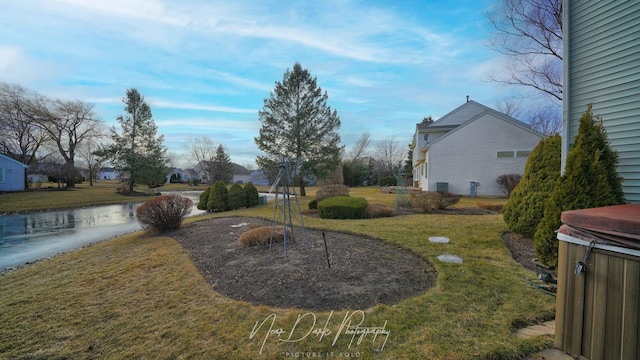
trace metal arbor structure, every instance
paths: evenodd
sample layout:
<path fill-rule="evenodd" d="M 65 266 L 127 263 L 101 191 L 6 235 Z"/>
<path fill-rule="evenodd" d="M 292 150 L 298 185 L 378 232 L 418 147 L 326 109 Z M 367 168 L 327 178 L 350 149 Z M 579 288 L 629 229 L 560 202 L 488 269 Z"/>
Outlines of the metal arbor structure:
<path fill-rule="evenodd" d="M 276 190 L 273 222 L 269 248 L 271 247 L 276 225 L 281 223 L 283 227 L 284 245 L 284 256 L 287 257 L 288 234 L 287 230 L 290 229 L 291 241 L 295 242 L 296 233 L 293 224 L 294 219 L 297 220 L 304 233 L 307 246 L 310 246 L 310 244 L 297 195 L 295 191 L 294 179 L 294 175 L 299 174 L 299 170 L 300 162 L 292 163 L 289 157 L 283 156 L 281 164 L 279 167 L 279 172 L 274 182 L 269 191 L 271 193 Z M 280 193 L 282 196 L 282 202 L 278 199 Z M 292 194 L 294 201 L 292 204 Z"/>
<path fill-rule="evenodd" d="M 402 172 L 400 172 L 394 177 L 396 178 L 395 201 L 395 207 L 407 207 L 409 202 L 404 181 L 404 177 Z"/>

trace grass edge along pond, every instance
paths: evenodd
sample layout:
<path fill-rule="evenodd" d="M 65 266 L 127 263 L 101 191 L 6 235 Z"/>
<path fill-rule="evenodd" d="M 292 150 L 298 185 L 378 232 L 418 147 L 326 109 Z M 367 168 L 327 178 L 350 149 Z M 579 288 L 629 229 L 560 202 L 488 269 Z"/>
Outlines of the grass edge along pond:
<path fill-rule="evenodd" d="M 500 236 L 507 229 L 500 215 L 469 216 L 420 214 L 370 220 L 329 220 L 305 217 L 307 227 L 369 235 L 426 257 L 439 270 L 437 285 L 422 295 L 404 300 L 394 306 L 378 305 L 371 308 L 312 313 L 298 309 L 276 309 L 232 300 L 212 290 L 180 245 L 171 238 L 134 233 L 36 263 L 0 276 L 0 358 L 33 359 L 68 358 L 238 358 L 292 358 L 304 354 L 328 357 L 350 356 L 365 359 L 472 359 L 477 358 L 514 359 L 552 345 L 551 338 L 517 339 L 512 332 L 515 325 L 522 326 L 532 321 L 553 318 L 556 299 L 531 287 L 524 279 L 536 276 L 512 260 Z M 354 337 L 344 334 L 336 338 L 343 320 L 348 317 L 365 328 L 385 327 L 389 337 L 367 335 Z M 274 208 L 267 206 L 189 218 L 189 222 L 217 216 L 243 215 L 272 218 Z M 393 195 L 381 195 L 372 190 L 352 190 L 352 195 L 393 204 Z M 462 256 L 464 264 L 440 263 L 436 256 L 447 253 Z M 428 236 L 448 236 L 452 242 L 446 244 L 428 242 Z M 295 342 L 283 342 L 293 328 Z M 302 338 L 315 321 L 317 331 Z M 267 327 L 273 322 L 272 334 L 267 333 Z M 309 201 L 309 197 L 301 200 L 302 208 Z M 323 337 L 323 327 L 332 332 Z"/>

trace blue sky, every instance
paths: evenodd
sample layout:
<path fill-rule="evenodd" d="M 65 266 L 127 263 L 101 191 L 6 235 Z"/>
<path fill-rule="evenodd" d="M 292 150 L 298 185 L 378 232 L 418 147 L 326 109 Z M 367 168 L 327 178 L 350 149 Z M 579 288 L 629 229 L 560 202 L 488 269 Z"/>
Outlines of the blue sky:
<path fill-rule="evenodd" d="M 259 130 L 258 112 L 277 81 L 281 81 L 285 70 L 297 62 L 317 77 L 318 85 L 328 92 L 330 106 L 338 111 L 342 124 L 340 131 L 342 142 L 348 150 L 365 131 L 371 133 L 372 147 L 386 137 L 393 136 L 404 145 L 409 143 L 416 124 L 426 115 L 438 118 L 464 103 L 468 94 L 473 100 L 494 108 L 514 91 L 487 80 L 489 71 L 500 70 L 501 56 L 485 46 L 491 29 L 484 13 L 495 4 L 493 0 L 427 1 L 329 1 L 93 0 L 0 0 L 0 81 L 15 83 L 50 97 L 95 103 L 96 111 L 108 126 L 117 124 L 115 117 L 123 112 L 122 99 L 127 88 L 136 87 L 150 104 L 159 133 L 165 135 L 165 144 L 177 159 L 177 166 L 186 167 L 192 163 L 186 150 L 190 137 L 204 135 L 224 146 L 233 161 L 242 165 L 253 164 L 259 152 L 253 140 Z"/>

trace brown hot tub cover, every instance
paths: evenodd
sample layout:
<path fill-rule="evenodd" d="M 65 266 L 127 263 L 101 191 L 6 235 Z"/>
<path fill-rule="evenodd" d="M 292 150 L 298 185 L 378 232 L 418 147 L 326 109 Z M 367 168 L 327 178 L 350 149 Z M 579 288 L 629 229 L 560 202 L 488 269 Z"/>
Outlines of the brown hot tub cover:
<path fill-rule="evenodd" d="M 640 250 L 640 204 L 627 204 L 604 207 L 566 211 L 561 213 L 561 220 L 563 224 L 557 232 L 590 242 L 595 240 L 598 244 L 603 244 L 623 247 L 631 249 Z"/>

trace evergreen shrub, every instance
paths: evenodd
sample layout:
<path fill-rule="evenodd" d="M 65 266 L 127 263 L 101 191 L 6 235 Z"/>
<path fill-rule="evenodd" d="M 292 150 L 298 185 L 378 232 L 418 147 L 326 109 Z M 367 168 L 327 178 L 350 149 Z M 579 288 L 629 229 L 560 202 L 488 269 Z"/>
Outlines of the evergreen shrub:
<path fill-rule="evenodd" d="M 226 186 L 224 182 L 218 180 L 211 188 L 207 204 L 207 208 L 209 212 L 223 212 L 228 209 L 227 205 L 228 199 L 228 191 Z"/>
<path fill-rule="evenodd" d="M 259 193 L 257 189 L 252 183 L 251 181 L 244 186 L 244 190 L 246 194 L 246 206 L 249 207 L 257 206 L 259 203 Z"/>
<path fill-rule="evenodd" d="M 378 184 L 380 187 L 391 186 L 395 186 L 397 185 L 397 181 L 395 177 L 393 176 L 387 176 L 379 178 L 378 183 Z"/>
<path fill-rule="evenodd" d="M 555 231 L 561 226 L 560 216 L 563 211 L 623 204 L 624 196 L 622 189 L 622 179 L 617 172 L 618 157 L 617 152 L 610 147 L 604 127 L 600 118 L 593 116 L 590 103 L 587 110 L 581 117 L 578 132 L 567 155 L 565 170 L 546 204 L 543 217 L 534 234 L 534 244 L 537 257 L 543 263 L 553 267 L 557 266 L 558 256 L 558 242 Z"/>
<path fill-rule="evenodd" d="M 368 204 L 366 199 L 359 197 L 335 196 L 318 202 L 318 213 L 320 218 L 333 219 L 362 219 L 367 217 L 367 206 Z"/>
<path fill-rule="evenodd" d="M 227 210 L 234 210 L 239 208 L 243 208 L 247 206 L 247 195 L 245 191 L 241 185 L 235 183 L 228 189 L 228 193 Z"/>
<path fill-rule="evenodd" d="M 199 201 L 196 207 L 200 210 L 208 210 L 208 206 L 207 205 L 211 188 L 212 187 L 206 187 L 208 188 L 199 195 Z"/>
<path fill-rule="evenodd" d="M 140 205 L 136 210 L 136 214 L 138 221 L 143 228 L 150 229 L 160 232 L 174 230 L 179 228 L 184 218 L 190 213 L 193 203 L 190 199 L 177 195 L 163 195 L 151 199 Z"/>
<path fill-rule="evenodd" d="M 317 198 L 312 200 L 308 203 L 308 208 L 311 210 L 317 210 L 318 206 L 318 200 Z"/>
<path fill-rule="evenodd" d="M 556 134 L 541 140 L 528 157 L 524 172 L 519 183 L 513 190 L 509 199 L 502 209 L 503 218 L 511 231 L 532 238 L 544 214 L 544 209 L 547 201 L 553 191 L 560 176 L 561 160 L 561 146 L 562 140 L 560 135 Z"/>

